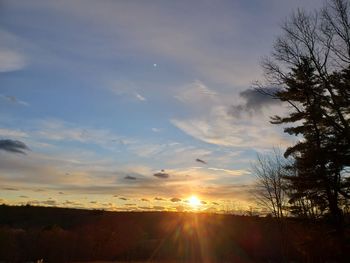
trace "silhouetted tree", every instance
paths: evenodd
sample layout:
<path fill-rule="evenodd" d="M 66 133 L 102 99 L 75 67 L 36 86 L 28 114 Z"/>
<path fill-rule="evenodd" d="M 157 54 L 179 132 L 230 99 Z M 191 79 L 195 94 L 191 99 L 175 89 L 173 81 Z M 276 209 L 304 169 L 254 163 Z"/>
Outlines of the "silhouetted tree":
<path fill-rule="evenodd" d="M 350 61 L 350 15 L 349 2 L 344 0 L 330 0 L 322 10 L 309 14 L 301 10 L 294 13 L 282 28 L 284 33 L 275 43 L 271 57 L 263 62 L 263 66 L 270 84 L 276 84 L 281 88 L 275 93 L 270 95 L 289 104 L 291 109 L 289 115 L 283 117 L 274 116 L 271 123 L 292 125 L 284 130 L 291 135 L 302 136 L 301 140 L 295 145 L 287 149 L 285 156 L 294 156 L 295 162 L 296 176 L 289 177 L 291 190 L 291 201 L 304 205 L 316 206 L 318 212 L 327 211 L 338 228 L 342 225 L 342 208 L 350 197 L 349 190 L 349 175 L 345 170 L 350 164 L 350 75 L 349 71 Z"/>
<path fill-rule="evenodd" d="M 281 218 L 285 216 L 286 210 L 286 206 L 288 203 L 285 186 L 285 181 L 284 177 L 289 175 L 290 171 L 285 169 L 286 165 L 287 167 L 288 160 L 284 159 L 280 151 L 275 149 L 273 154 L 258 154 L 257 161 L 253 164 L 251 169 L 252 173 L 256 178 L 256 188 L 254 192 L 257 203 L 262 207 L 267 209 L 273 216 L 277 218 Z"/>

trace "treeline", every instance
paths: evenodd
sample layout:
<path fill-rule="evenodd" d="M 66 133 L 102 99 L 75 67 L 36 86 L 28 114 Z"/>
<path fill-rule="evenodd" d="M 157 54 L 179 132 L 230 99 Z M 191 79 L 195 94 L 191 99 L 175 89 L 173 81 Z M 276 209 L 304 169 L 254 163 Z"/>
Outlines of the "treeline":
<path fill-rule="evenodd" d="M 338 241 L 334 238 L 324 239 L 330 228 L 323 224 L 312 225 L 292 219 L 284 219 L 283 235 L 280 234 L 280 222 L 271 218 L 225 215 L 190 213 L 160 212 L 113 212 L 26 206 L 20 207 L 0 206 L 0 262 L 34 262 L 38 260 L 49 262 L 99 261 L 97 260 L 114 261 L 181 262 L 315 262 L 337 262 L 341 260 Z"/>
<path fill-rule="evenodd" d="M 286 150 L 284 154 L 285 159 L 276 151 L 272 156 L 260 156 L 253 168 L 254 173 L 258 179 L 257 197 L 260 203 L 269 208 L 273 215 L 279 218 L 289 214 L 308 219 L 328 218 L 339 233 L 344 233 L 344 215 L 349 212 L 350 190 L 350 5 L 348 0 L 329 0 L 323 8 L 311 13 L 299 10 L 292 15 L 285 23 L 282 28 L 283 33 L 276 41 L 274 45 L 272 55 L 263 61 L 263 65 L 267 78 L 267 84 L 258 84 L 257 91 L 276 99 L 288 106 L 288 114 L 281 116 L 276 115 L 271 118 L 271 123 L 283 126 L 286 133 L 297 136 L 298 142 Z"/>

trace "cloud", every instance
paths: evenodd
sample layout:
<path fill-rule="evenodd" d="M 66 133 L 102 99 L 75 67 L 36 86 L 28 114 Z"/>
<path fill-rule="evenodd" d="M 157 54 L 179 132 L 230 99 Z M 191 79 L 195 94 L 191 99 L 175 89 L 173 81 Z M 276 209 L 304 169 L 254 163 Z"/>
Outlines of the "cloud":
<path fill-rule="evenodd" d="M 196 162 L 204 163 L 202 164 L 207 164 L 207 162 L 198 158 L 197 157 Z"/>
<path fill-rule="evenodd" d="M 204 205 L 208 204 L 207 203 L 206 201 L 201 200 L 200 203 Z"/>
<path fill-rule="evenodd" d="M 129 180 L 136 180 L 137 178 L 133 176 L 128 175 L 124 177 L 124 179 Z"/>
<path fill-rule="evenodd" d="M 125 201 L 129 199 L 124 197 L 123 197 L 119 197 L 120 200 L 124 200 Z"/>
<path fill-rule="evenodd" d="M 218 94 L 213 90 L 208 87 L 202 82 L 198 80 L 188 84 L 181 88 L 181 91 L 174 97 L 183 103 L 189 105 L 199 105 L 209 103 L 217 99 L 218 98 Z"/>
<path fill-rule="evenodd" d="M 185 207 L 181 205 L 180 206 L 176 206 L 175 209 L 179 212 L 181 212 L 185 211 Z"/>
<path fill-rule="evenodd" d="M 82 203 L 78 203 L 80 202 L 66 200 L 66 201 L 62 203 L 65 205 L 67 205 L 77 207 L 81 207 L 79 208 L 83 207 Z"/>
<path fill-rule="evenodd" d="M 252 119 L 238 119 L 228 113 L 227 107 L 223 106 L 214 106 L 205 114 L 191 118 L 183 119 L 172 119 L 171 123 L 175 126 L 189 135 L 197 139 L 210 144 L 232 147 L 251 147 L 256 149 L 259 148 L 270 148 L 274 146 L 279 146 L 284 147 L 290 145 L 291 141 L 291 137 L 283 134 L 281 128 L 269 124 L 269 118 L 264 116 L 256 117 Z"/>
<path fill-rule="evenodd" d="M 11 96 L 0 94 L 0 98 L 4 100 L 13 104 L 16 104 L 24 106 L 29 106 L 29 104 L 27 102 L 20 100 L 14 96 Z"/>
<path fill-rule="evenodd" d="M 163 172 L 159 172 L 152 175 L 156 177 L 158 178 L 165 179 L 169 178 L 170 175 L 169 174 L 162 171 Z"/>
<path fill-rule="evenodd" d="M 0 128 L 0 136 L 5 137 L 11 137 L 20 138 L 24 138 L 28 137 L 28 134 L 25 132 L 18 130 L 9 129 L 5 128 Z"/>
<path fill-rule="evenodd" d="M 47 200 L 40 202 L 45 205 L 54 206 L 58 205 L 56 204 L 58 203 L 54 200 Z"/>
<path fill-rule="evenodd" d="M 27 63 L 25 57 L 20 53 L 16 51 L 8 49 L 1 49 L 0 47 L 0 72 L 9 72 L 19 70 L 25 67 Z"/>
<path fill-rule="evenodd" d="M 218 205 L 220 204 L 216 202 L 212 202 L 213 205 Z"/>
<path fill-rule="evenodd" d="M 259 67 L 257 61 L 261 53 L 257 51 L 262 45 L 258 43 L 256 34 L 241 34 L 238 24 L 244 19 L 253 31 L 257 24 L 252 25 L 243 14 L 239 5 L 235 4 L 228 8 L 225 4 L 219 5 L 207 2 L 201 6 L 199 12 L 196 4 L 181 3 L 176 9 L 172 3 L 156 4 L 137 4 L 132 2 L 114 1 L 102 5 L 97 2 L 86 3 L 77 1 L 73 5 L 69 0 L 59 4 L 45 2 L 40 5 L 27 6 L 27 8 L 41 8 L 48 12 L 53 10 L 64 13 L 67 21 L 79 18 L 83 25 L 89 20 L 91 26 L 89 32 L 97 30 L 102 39 L 107 39 L 100 49 L 88 44 L 91 37 L 81 32 L 76 41 L 79 46 L 76 51 L 86 56 L 109 57 L 115 54 L 124 54 L 128 56 L 141 56 L 145 54 L 151 54 L 153 58 L 169 60 L 177 64 L 187 71 L 225 84 L 247 83 L 257 75 Z M 248 52 L 242 48 L 244 42 L 254 43 Z M 33 25 L 45 29 L 47 25 L 38 24 L 38 20 L 33 19 Z M 193 10 L 188 13 L 181 12 L 174 15 L 174 11 L 183 9 Z M 220 17 L 214 14 L 220 9 Z M 70 36 L 73 32 L 69 30 L 66 35 Z M 198 22 L 205 21 L 205 26 Z M 131 17 L 125 14 L 135 14 Z M 245 40 L 240 40 L 243 35 Z M 192 14 L 197 11 L 195 16 Z M 227 46 L 231 48 L 222 48 Z M 216 12 L 212 12 L 214 8 Z"/>
<path fill-rule="evenodd" d="M 240 96 L 245 100 L 245 102 L 237 105 L 233 105 L 229 110 L 229 114 L 230 114 L 236 117 L 241 117 L 243 113 L 248 113 L 249 115 L 258 114 L 262 114 L 262 109 L 273 105 L 277 105 L 281 104 L 281 101 L 273 98 L 271 95 L 275 94 L 279 90 L 276 88 L 265 88 L 262 90 L 252 89 L 248 89 L 244 91 L 240 92 Z"/>
<path fill-rule="evenodd" d="M 161 201 L 165 201 L 165 199 L 159 197 L 155 197 L 154 200 Z"/>
<path fill-rule="evenodd" d="M 7 187 L 3 188 L 4 190 L 13 191 L 17 191 L 20 189 L 16 188 L 10 187 Z"/>
<path fill-rule="evenodd" d="M 25 151 L 30 149 L 22 142 L 17 140 L 3 139 L 4 140 L 0 140 L 0 150 L 1 150 L 13 153 L 18 153 L 25 154 Z"/>
<path fill-rule="evenodd" d="M 45 192 L 45 190 L 43 189 L 35 189 L 32 191 L 37 192 Z"/>
<path fill-rule="evenodd" d="M 179 198 L 173 197 L 175 198 L 171 198 L 170 201 L 173 202 L 179 202 L 182 200 Z"/>
<path fill-rule="evenodd" d="M 146 101 L 147 99 L 141 95 L 139 93 L 135 92 L 135 97 L 140 101 Z"/>
<path fill-rule="evenodd" d="M 145 198 L 142 198 L 141 201 L 145 202 L 149 202 L 149 200 Z"/>
<path fill-rule="evenodd" d="M 142 210 L 153 210 L 153 208 L 151 207 L 139 206 L 138 208 Z"/>
<path fill-rule="evenodd" d="M 153 206 L 153 209 L 156 210 L 165 210 L 165 207 L 161 206 Z"/>
<path fill-rule="evenodd" d="M 31 200 L 27 202 L 27 204 L 32 205 L 43 205 L 52 206 L 56 206 L 59 204 L 54 200 L 46 200 L 42 201 L 38 200 Z"/>
<path fill-rule="evenodd" d="M 224 90 L 216 93 L 210 93 L 211 89 L 202 82 L 196 82 L 187 85 L 188 89 L 181 92 L 177 97 L 185 106 L 184 109 L 187 117 L 174 117 L 169 120 L 176 127 L 194 138 L 207 143 L 221 146 L 234 147 L 270 148 L 274 146 L 279 146 L 283 147 L 288 146 L 291 140 L 285 139 L 290 137 L 282 133 L 282 128 L 270 124 L 270 120 L 269 116 L 273 115 L 277 111 L 282 112 L 287 110 L 275 100 L 252 89 L 237 94 L 236 91 L 228 91 Z M 275 88 L 264 90 L 267 92 L 275 92 Z M 246 118 L 239 118 L 243 116 L 237 116 L 244 113 L 247 115 Z M 232 106 L 232 101 L 237 101 L 236 105 Z M 262 112 L 262 114 L 250 114 L 254 112 Z M 199 90 L 208 90 L 208 92 L 202 92 Z"/>
<path fill-rule="evenodd" d="M 238 169 L 239 170 L 226 169 L 220 168 L 211 167 L 207 168 L 207 169 L 215 171 L 221 171 L 227 173 L 231 175 L 238 176 L 249 174 L 250 173 L 246 170 Z"/>
<path fill-rule="evenodd" d="M 147 102 L 147 98 L 138 91 L 139 89 L 137 84 L 131 81 L 127 80 L 115 79 L 111 79 L 113 80 L 105 81 L 105 86 L 109 88 L 107 89 L 119 98 L 120 99 L 124 100 L 129 101 Z"/>

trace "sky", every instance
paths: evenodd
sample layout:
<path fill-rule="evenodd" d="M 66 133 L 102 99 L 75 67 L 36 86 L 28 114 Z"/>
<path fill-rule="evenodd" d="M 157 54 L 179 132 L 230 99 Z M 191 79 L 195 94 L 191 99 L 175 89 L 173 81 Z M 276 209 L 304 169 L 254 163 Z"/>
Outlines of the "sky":
<path fill-rule="evenodd" d="M 282 133 L 284 128 L 269 124 L 269 116 L 287 111 L 286 106 L 264 97 L 253 90 L 253 82 L 263 79 L 260 60 L 271 53 L 274 40 L 281 32 L 281 24 L 297 7 L 311 11 L 323 5 L 321 0 L 286 0 L 174 1 L 166 0 L 132 1 L 63 0 L 59 1 L 35 0 L 21 1 L 0 0 L 0 203 L 57 206 L 117 210 L 163 210 L 180 211 L 185 210 L 218 211 L 241 210 L 254 205 L 252 194 L 254 177 L 249 170 L 258 153 L 268 153 L 275 147 L 285 148 L 297 140 Z M 191 196 L 195 196 L 199 199 L 191 204 Z"/>

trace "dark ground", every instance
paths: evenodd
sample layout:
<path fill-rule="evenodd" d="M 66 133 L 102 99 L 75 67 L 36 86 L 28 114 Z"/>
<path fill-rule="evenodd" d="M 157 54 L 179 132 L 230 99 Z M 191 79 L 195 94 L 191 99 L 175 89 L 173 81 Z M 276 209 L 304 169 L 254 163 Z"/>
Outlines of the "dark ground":
<path fill-rule="evenodd" d="M 341 254 L 341 250 L 346 244 L 346 239 L 340 242 L 335 236 L 331 228 L 321 222 L 315 223 L 308 223 L 293 219 L 286 219 L 281 222 L 271 218 L 265 218 L 242 216 L 189 213 L 159 212 L 109 212 L 94 210 L 86 210 L 25 206 L 20 207 L 0 205 L 0 261 L 16 262 L 31 261 L 42 259 L 47 262 L 94 261 L 100 260 L 111 261 L 209 262 L 350 262 L 345 260 L 348 255 Z"/>

